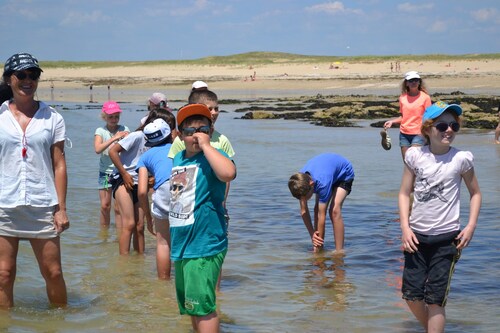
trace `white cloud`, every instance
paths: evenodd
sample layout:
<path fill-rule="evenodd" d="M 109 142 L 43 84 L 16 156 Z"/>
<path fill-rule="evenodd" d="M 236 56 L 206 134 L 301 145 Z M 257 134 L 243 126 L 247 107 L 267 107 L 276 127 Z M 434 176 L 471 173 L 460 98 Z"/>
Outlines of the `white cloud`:
<path fill-rule="evenodd" d="M 174 9 L 169 13 L 173 16 L 184 16 L 191 15 L 191 14 L 205 10 L 209 7 L 209 1 L 207 0 L 195 0 L 193 4 L 194 5 L 188 6 L 190 7 L 185 7 Z"/>
<path fill-rule="evenodd" d="M 107 21 L 110 17 L 97 10 L 96 10 L 89 13 L 87 13 L 72 11 L 67 14 L 59 24 L 62 26 L 77 26 L 84 25 L 90 23 L 98 23 Z"/>
<path fill-rule="evenodd" d="M 442 21 L 436 21 L 438 22 L 434 22 L 427 30 L 428 32 L 439 33 L 446 31 L 447 29 L 448 28 L 446 23 Z"/>
<path fill-rule="evenodd" d="M 433 3 L 413 4 L 408 2 L 407 3 L 399 4 L 398 6 L 398 10 L 404 12 L 419 12 L 427 10 L 431 10 L 435 7 Z"/>
<path fill-rule="evenodd" d="M 343 3 L 339 1 L 334 1 L 336 2 L 331 2 L 314 5 L 315 6 L 306 7 L 306 11 L 324 13 L 332 14 L 351 13 L 358 14 L 362 13 L 362 11 L 357 9 L 351 9 L 345 8 L 345 7 Z"/>
<path fill-rule="evenodd" d="M 485 9 L 480 9 L 472 12 L 471 14 L 472 16 L 475 20 L 483 22 L 498 18 L 498 13 L 496 9 L 494 8 L 483 8 Z"/>

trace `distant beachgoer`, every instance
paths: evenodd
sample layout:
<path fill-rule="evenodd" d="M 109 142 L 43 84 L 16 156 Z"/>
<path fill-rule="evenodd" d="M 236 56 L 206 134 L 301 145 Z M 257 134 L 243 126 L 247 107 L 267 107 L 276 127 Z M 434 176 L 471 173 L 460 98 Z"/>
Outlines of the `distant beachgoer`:
<path fill-rule="evenodd" d="M 111 199 L 112 197 L 110 178 L 113 172 L 114 166 L 109 155 L 110 148 L 117 142 L 126 136 L 130 131 L 128 127 L 119 124 L 120 116 L 122 111 L 118 103 L 113 101 L 109 101 L 103 104 L 101 118 L 105 121 L 105 125 L 96 129 L 94 136 L 94 146 L 96 154 L 100 154 L 98 184 L 100 203 L 100 225 L 107 228 L 110 224 Z M 114 208 L 115 216 L 115 222 L 117 229 L 121 229 L 121 217 L 116 203 Z"/>
<path fill-rule="evenodd" d="M 500 144 L 500 103 L 498 109 L 499 122 L 496 128 L 495 133 L 495 142 L 496 144 Z"/>
<path fill-rule="evenodd" d="M 111 95 L 110 91 L 111 87 L 110 85 L 107 86 L 108 92 L 108 100 L 111 100 Z"/>
<path fill-rule="evenodd" d="M 208 90 L 208 84 L 203 81 L 194 81 L 192 85 L 192 91 L 201 90 Z"/>
<path fill-rule="evenodd" d="M 93 103 L 94 102 L 93 99 L 93 86 L 91 83 L 89 87 L 90 92 L 89 103 Z"/>
<path fill-rule="evenodd" d="M 51 94 L 51 101 L 54 101 L 54 84 L 52 80 L 51 81 L 51 86 L 50 84 Z"/>
<path fill-rule="evenodd" d="M 383 139 L 387 134 L 387 130 L 395 123 L 400 123 L 400 133 L 399 138 L 402 156 L 403 160 L 407 149 L 411 146 L 420 146 L 424 144 L 424 139 L 421 135 L 420 130 L 423 115 L 427 107 L 431 105 L 431 100 L 424 83 L 417 71 L 411 71 L 406 73 L 401 85 L 401 89 L 402 93 L 399 98 L 400 112 L 402 116 L 388 120 L 384 124 L 384 129 L 381 133 Z"/>
<path fill-rule="evenodd" d="M 0 91 L 1 100 L 0 115 L 0 181 L 2 194 L 0 198 L 0 308 L 10 308 L 14 306 L 14 285 L 16 277 L 17 261 L 20 240 L 26 240 L 30 243 L 46 286 L 46 290 L 50 303 L 55 306 L 65 306 L 67 302 L 67 291 L 62 269 L 60 235 L 71 226 L 66 212 L 67 168 L 64 154 L 66 129 L 63 117 L 53 108 L 35 99 L 40 76 L 42 72 L 37 59 L 27 53 L 20 53 L 12 56 L 5 62 Z M 35 303 L 36 295 L 27 302 Z M 24 261 L 30 265 L 34 264 Z"/>
<path fill-rule="evenodd" d="M 314 248 L 314 252 L 317 252 L 323 248 L 325 235 L 325 223 L 328 210 L 333 227 L 336 252 L 344 250 L 344 224 L 342 214 L 342 207 L 345 199 L 350 194 L 355 175 L 352 165 L 347 159 L 340 155 L 329 153 L 325 153 L 314 157 L 308 161 L 304 167 L 299 172 L 292 175 L 289 180 L 288 185 L 291 195 L 300 201 L 300 213 L 305 226 L 309 233 Z M 314 219 L 311 218 L 307 202 L 314 194 L 316 194 L 314 210 Z"/>
<path fill-rule="evenodd" d="M 405 262 L 403 274 L 402 295 L 411 311 L 427 332 L 444 332 L 446 320 L 445 309 L 452 275 L 462 250 L 470 244 L 476 227 L 481 204 L 481 194 L 474 169 L 473 155 L 468 151 L 462 151 L 450 146 L 460 128 L 461 106 L 454 104 L 449 105 L 439 101 L 425 109 L 421 131 L 429 144 L 421 147 L 412 147 L 407 150 L 399 195 L 399 211 Z M 460 223 L 460 188 L 463 179 L 469 192 L 470 204 L 468 222 L 462 230 Z M 410 211 L 410 198 L 412 191 L 414 200 Z"/>
<path fill-rule="evenodd" d="M 393 71 L 393 64 L 391 61 L 390 66 L 391 74 Z"/>

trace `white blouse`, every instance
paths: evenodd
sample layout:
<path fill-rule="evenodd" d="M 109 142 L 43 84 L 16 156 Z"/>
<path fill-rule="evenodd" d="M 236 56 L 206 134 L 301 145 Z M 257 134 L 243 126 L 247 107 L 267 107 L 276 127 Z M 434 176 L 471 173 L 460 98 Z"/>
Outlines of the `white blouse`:
<path fill-rule="evenodd" d="M 11 208 L 23 205 L 38 207 L 50 207 L 58 204 L 57 192 L 55 188 L 53 167 L 51 156 L 51 145 L 65 140 L 65 125 L 63 117 L 56 110 L 42 102 L 39 103 L 39 108 L 23 133 L 22 129 L 9 108 L 9 101 L 5 101 L 0 108 L 0 208 Z M 23 155 L 23 148 L 26 149 Z"/>

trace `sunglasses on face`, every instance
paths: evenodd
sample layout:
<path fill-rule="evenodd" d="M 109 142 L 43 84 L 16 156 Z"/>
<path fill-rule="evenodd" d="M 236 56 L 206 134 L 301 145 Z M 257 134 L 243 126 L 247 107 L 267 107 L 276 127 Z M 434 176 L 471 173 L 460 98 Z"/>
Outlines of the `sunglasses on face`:
<path fill-rule="evenodd" d="M 453 121 L 449 123 L 441 122 L 434 124 L 434 127 L 440 132 L 445 132 L 450 127 L 454 132 L 458 132 L 460 128 L 460 124 L 457 122 Z"/>
<path fill-rule="evenodd" d="M 27 78 L 27 77 L 35 81 L 39 79 L 40 75 L 40 73 L 39 72 L 25 71 L 19 71 L 12 73 L 18 78 L 16 79 L 23 80 Z"/>
<path fill-rule="evenodd" d="M 414 83 L 421 81 L 417 78 L 413 78 L 414 79 L 407 80 L 409 81 L 407 82 Z"/>
<path fill-rule="evenodd" d="M 200 132 L 209 135 L 211 127 L 209 126 L 202 126 L 197 128 L 191 127 L 183 128 L 182 130 L 182 134 L 185 136 L 193 136 L 194 134 Z"/>

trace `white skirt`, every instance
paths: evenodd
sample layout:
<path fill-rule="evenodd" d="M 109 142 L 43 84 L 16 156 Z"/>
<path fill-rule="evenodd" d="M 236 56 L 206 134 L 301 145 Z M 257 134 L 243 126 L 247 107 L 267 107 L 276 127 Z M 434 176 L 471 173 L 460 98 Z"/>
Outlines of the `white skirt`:
<path fill-rule="evenodd" d="M 4 236 L 20 238 L 35 238 L 48 239 L 57 237 L 58 235 L 55 229 L 54 222 L 54 213 L 55 207 L 44 207 L 22 206 L 11 208 L 0 208 L 0 236 Z"/>

